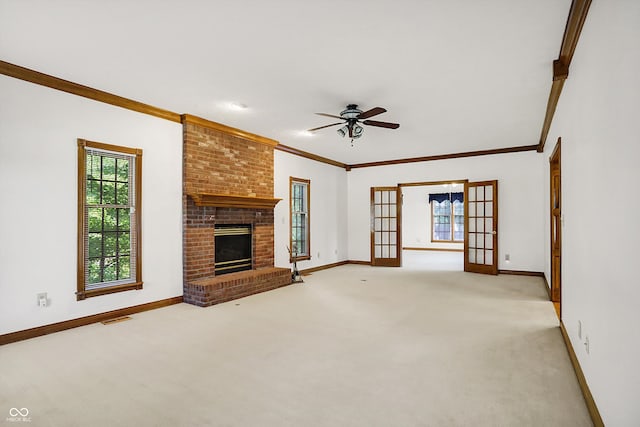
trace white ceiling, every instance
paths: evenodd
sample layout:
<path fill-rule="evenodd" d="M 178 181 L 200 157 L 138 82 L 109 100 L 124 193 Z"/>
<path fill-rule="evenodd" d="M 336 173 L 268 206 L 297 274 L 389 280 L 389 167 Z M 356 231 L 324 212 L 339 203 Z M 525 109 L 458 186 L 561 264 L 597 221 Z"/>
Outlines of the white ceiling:
<path fill-rule="evenodd" d="M 179 113 L 189 113 L 277 140 L 284 144 L 349 164 L 420 156 L 538 144 L 551 83 L 553 59 L 557 58 L 571 0 L 396 0 L 392 1 L 328 0 L 311 2 L 299 0 L 187 0 L 177 1 L 147 0 L 75 1 L 65 0 L 0 0 L 0 59 Z M 401 123 L 399 130 L 365 127 L 365 134 L 351 146 L 348 139 L 337 136 L 336 127 L 319 131 L 311 137 L 299 135 L 300 131 L 335 122 L 314 112 L 337 114 L 349 103 L 356 103 L 364 110 L 380 105 L 389 111 L 372 119 Z M 230 111 L 224 106 L 231 101 L 249 106 L 244 112 Z"/>

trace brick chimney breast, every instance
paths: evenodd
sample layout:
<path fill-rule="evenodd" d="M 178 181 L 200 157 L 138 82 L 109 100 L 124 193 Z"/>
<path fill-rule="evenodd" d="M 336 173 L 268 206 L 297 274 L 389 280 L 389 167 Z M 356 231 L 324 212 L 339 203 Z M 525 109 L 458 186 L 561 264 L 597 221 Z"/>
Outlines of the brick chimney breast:
<path fill-rule="evenodd" d="M 273 153 L 275 141 L 193 116 L 183 115 L 183 261 L 184 301 L 201 306 L 207 306 L 283 286 L 291 283 L 290 269 L 274 268 L 274 220 L 273 209 L 245 207 L 245 202 L 242 207 L 199 206 L 191 195 L 209 194 L 219 196 L 226 195 L 250 201 L 256 199 L 273 199 Z M 215 224 L 251 224 L 253 239 L 253 267 L 251 271 L 238 272 L 215 277 L 215 245 L 214 230 Z"/>

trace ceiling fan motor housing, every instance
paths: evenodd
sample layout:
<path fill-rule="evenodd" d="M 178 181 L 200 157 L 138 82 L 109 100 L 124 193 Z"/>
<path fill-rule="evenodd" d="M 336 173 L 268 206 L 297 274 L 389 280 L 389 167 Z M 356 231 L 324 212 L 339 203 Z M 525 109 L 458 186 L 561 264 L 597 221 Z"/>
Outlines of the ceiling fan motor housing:
<path fill-rule="evenodd" d="M 340 116 L 346 119 L 357 119 L 357 118 L 362 112 L 362 110 L 358 109 L 356 104 L 349 104 L 345 110 L 340 113 Z"/>

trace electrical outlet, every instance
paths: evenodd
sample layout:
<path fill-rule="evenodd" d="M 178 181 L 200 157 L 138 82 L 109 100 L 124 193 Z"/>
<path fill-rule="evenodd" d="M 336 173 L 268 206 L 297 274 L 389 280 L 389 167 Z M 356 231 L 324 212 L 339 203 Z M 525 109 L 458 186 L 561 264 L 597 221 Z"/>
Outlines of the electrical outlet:
<path fill-rule="evenodd" d="M 37 296 L 37 302 L 39 307 L 46 307 L 48 304 L 47 293 L 38 293 Z"/>
<path fill-rule="evenodd" d="M 585 337 L 585 342 L 584 342 L 586 353 L 589 354 L 590 352 L 590 344 L 588 335 L 586 336 Z"/>
<path fill-rule="evenodd" d="M 510 261 L 510 254 L 505 254 L 505 261 Z"/>

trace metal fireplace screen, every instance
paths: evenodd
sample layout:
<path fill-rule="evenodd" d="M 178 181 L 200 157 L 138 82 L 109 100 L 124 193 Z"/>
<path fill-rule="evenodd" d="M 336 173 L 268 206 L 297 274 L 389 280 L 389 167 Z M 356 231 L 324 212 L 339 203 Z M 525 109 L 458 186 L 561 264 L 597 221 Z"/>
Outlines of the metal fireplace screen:
<path fill-rule="evenodd" d="M 252 234 L 251 225 L 216 225 L 214 230 L 215 242 L 215 274 L 217 275 L 230 273 L 252 269 Z"/>

